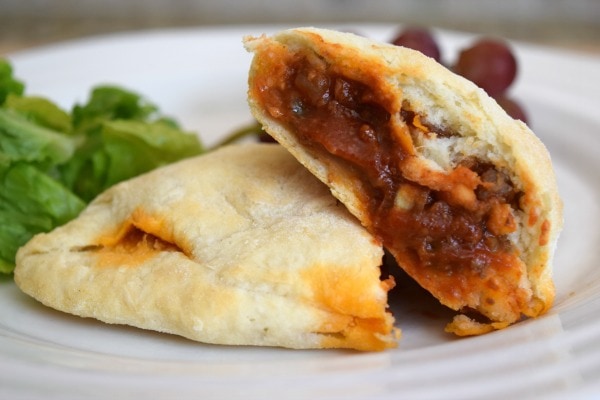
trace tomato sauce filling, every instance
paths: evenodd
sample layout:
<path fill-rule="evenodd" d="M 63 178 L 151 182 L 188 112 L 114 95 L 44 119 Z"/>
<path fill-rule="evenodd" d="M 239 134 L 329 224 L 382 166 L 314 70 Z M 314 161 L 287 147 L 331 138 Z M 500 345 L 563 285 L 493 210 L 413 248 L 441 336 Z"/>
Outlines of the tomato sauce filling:
<path fill-rule="evenodd" d="M 518 298 L 511 307 L 519 315 L 525 299 L 516 286 L 522 275 L 521 263 L 507 235 L 517 230 L 513 210 L 517 209 L 521 195 L 506 175 L 491 164 L 475 159 L 463 159 L 451 172 L 435 172 L 425 177 L 415 165 L 415 150 L 402 138 L 406 131 L 417 130 L 426 135 L 451 138 L 455 133 L 428 124 L 426 118 L 410 110 L 410 103 L 403 104 L 399 114 L 403 127 L 392 121 L 398 114 L 389 100 L 368 85 L 338 73 L 313 54 L 294 53 L 284 62 L 270 65 L 268 74 L 254 83 L 255 95 L 270 115 L 293 133 L 304 145 L 333 156 L 360 176 L 369 199 L 367 211 L 370 221 L 365 222 L 370 231 L 380 238 L 404 269 L 434 294 L 444 298 L 446 305 L 457 309 L 474 306 L 494 320 L 495 303 L 508 297 Z M 467 300 L 477 286 L 486 297 L 475 301 Z"/>

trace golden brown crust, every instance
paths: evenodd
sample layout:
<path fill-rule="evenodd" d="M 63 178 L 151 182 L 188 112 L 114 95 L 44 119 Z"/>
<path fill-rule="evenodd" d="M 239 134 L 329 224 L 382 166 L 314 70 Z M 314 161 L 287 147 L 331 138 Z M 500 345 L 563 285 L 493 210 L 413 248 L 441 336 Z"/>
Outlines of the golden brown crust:
<path fill-rule="evenodd" d="M 399 331 L 393 328 L 393 318 L 386 308 L 391 281 L 380 281 L 381 247 L 330 194 L 328 190 L 280 146 L 251 144 L 227 147 L 206 155 L 167 166 L 113 187 L 95 199 L 78 218 L 50 233 L 36 236 L 18 252 L 15 281 L 23 291 L 48 306 L 83 317 L 175 334 L 203 342 L 221 344 L 279 346 L 295 348 L 351 348 L 361 350 L 380 350 L 395 346 Z"/>
<path fill-rule="evenodd" d="M 456 300 L 439 293 L 433 293 L 445 304 L 458 310 L 467 307 L 485 311 L 492 324 L 479 324 L 462 315 L 447 328 L 458 335 L 483 333 L 482 325 L 496 329 L 516 321 L 521 313 L 527 316 L 536 316 L 548 310 L 554 299 L 554 288 L 551 276 L 552 258 L 562 223 L 562 207 L 550 158 L 543 144 L 522 122 L 513 120 L 481 89 L 418 52 L 392 45 L 377 43 L 355 35 L 314 28 L 301 28 L 281 32 L 271 37 L 245 38 L 246 48 L 255 54 L 249 76 L 249 104 L 252 111 L 268 132 L 284 146 L 316 176 L 330 187 L 332 192 L 368 229 L 372 222 L 367 211 L 368 196 L 362 187 L 360 175 L 320 148 L 306 145 L 261 102 L 259 92 L 266 89 L 265 76 L 274 81 L 278 75 L 274 68 L 285 68 L 286 59 L 291 60 L 294 54 L 309 54 L 327 65 L 328 70 L 366 85 L 383 99 L 395 125 L 405 127 L 400 111 L 406 103 L 415 114 L 426 117 L 428 124 L 442 128 L 455 134 L 451 140 L 425 139 L 418 143 L 407 135 L 398 139 L 413 159 L 413 175 L 419 179 L 450 171 L 449 159 L 474 157 L 494 165 L 497 170 L 507 173 L 518 190 L 524 194 L 511 222 L 517 232 L 508 235 L 519 254 L 522 265 L 513 271 L 513 276 L 502 279 L 511 281 L 515 292 L 514 299 L 504 299 L 504 305 L 486 306 L 484 299 L 490 302 L 501 300 L 493 293 L 473 293 L 472 298 Z M 420 283 L 435 292 L 436 282 L 419 275 Z M 470 200 L 459 189 L 452 193 L 463 202 Z M 506 213 L 498 207 L 496 215 L 497 227 Z"/>

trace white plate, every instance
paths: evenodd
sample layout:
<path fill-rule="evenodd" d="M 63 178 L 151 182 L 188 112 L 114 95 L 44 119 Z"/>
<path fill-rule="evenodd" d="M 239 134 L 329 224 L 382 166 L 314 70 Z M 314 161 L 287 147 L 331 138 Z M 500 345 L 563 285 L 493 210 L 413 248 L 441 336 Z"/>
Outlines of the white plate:
<path fill-rule="evenodd" d="M 533 127 L 552 153 L 565 206 L 566 223 L 555 259 L 557 295 L 554 308 L 546 315 L 485 336 L 457 340 L 441 330 L 450 315 L 414 285 L 403 282 L 390 301 L 404 334 L 398 350 L 369 354 L 341 351 L 296 351 L 283 349 L 215 346 L 205 345 L 166 335 L 76 318 L 46 308 L 19 292 L 10 279 L 0 280 L 0 398 L 128 398 L 147 395 L 153 398 L 327 397 L 368 398 L 496 398 L 540 396 L 592 396 L 600 392 L 600 268 L 596 267 L 600 252 L 600 179 L 600 79 L 600 59 L 518 44 L 516 50 L 522 69 L 513 95 L 525 104 Z M 164 112 L 174 116 L 188 129 L 197 131 L 207 144 L 252 120 L 245 104 L 247 70 L 250 60 L 240 41 L 244 35 L 275 31 L 279 27 L 248 27 L 159 31 L 101 37 L 22 52 L 10 56 L 17 75 L 27 82 L 27 93 L 48 96 L 66 108 L 85 99 L 91 87 L 100 83 L 115 83 L 137 91 L 157 103 Z M 470 36 L 441 32 L 440 40 L 448 56 L 472 40 Z M 356 25 L 349 28 L 380 40 L 390 39 L 397 27 Z"/>

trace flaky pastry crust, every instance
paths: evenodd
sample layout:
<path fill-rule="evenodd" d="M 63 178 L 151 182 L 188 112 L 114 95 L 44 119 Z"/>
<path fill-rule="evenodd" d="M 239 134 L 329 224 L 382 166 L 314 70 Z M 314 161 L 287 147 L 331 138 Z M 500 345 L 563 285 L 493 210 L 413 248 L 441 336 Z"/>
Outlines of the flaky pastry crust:
<path fill-rule="evenodd" d="M 381 350 L 395 346 L 399 333 L 387 308 L 387 293 L 393 285 L 393 279 L 380 279 L 382 247 L 331 195 L 327 189 L 280 146 L 249 144 L 225 147 L 206 155 L 178 162 L 117 185 L 98 196 L 78 218 L 49 233 L 37 235 L 18 252 L 14 278 L 21 290 L 49 307 L 83 317 L 175 334 L 206 343 L 237 345 L 279 346 L 293 348 L 348 348 L 360 350 Z"/>
<path fill-rule="evenodd" d="M 253 114 L 266 130 L 316 176 L 330 187 L 331 191 L 376 237 L 381 238 L 401 266 L 444 304 L 460 312 L 446 330 L 460 335 L 474 335 L 505 327 L 525 316 L 537 316 L 547 311 L 553 303 L 552 260 L 562 223 L 562 206 L 549 154 L 543 144 L 525 124 L 511 118 L 483 90 L 417 51 L 373 41 L 353 34 L 313 28 L 300 28 L 280 32 L 272 36 L 245 38 L 245 46 L 254 56 L 249 75 L 248 101 Z M 462 269 L 452 265 L 425 266 L 425 262 L 414 261 L 414 248 L 405 249 L 410 233 L 396 234 L 394 229 L 380 227 L 387 222 L 373 210 L 374 194 L 381 191 L 377 181 L 362 169 L 359 162 L 377 164 L 373 159 L 361 160 L 359 151 L 344 147 L 344 143 L 358 147 L 375 136 L 380 143 L 393 143 L 403 154 L 392 154 L 381 145 L 378 151 L 399 163 L 387 165 L 390 176 L 399 177 L 400 182 L 390 185 L 395 196 L 393 207 L 406 210 L 417 209 L 418 198 L 412 192 L 424 193 L 452 211 L 440 215 L 469 216 L 469 210 L 477 210 L 487 222 L 473 223 L 491 242 L 502 245 L 502 254 L 481 240 L 469 248 L 465 245 L 459 257 L 469 259 L 468 251 L 475 252 L 485 245 L 485 256 L 470 257 L 471 266 Z M 480 192 L 505 185 L 512 194 L 510 202 L 497 197 L 493 206 Z M 465 242 L 468 238 L 458 237 L 448 240 L 443 238 L 433 245 L 446 246 L 454 239 Z M 303 126 L 326 127 L 318 135 Z M 330 121 L 351 121 L 343 129 Z M 374 106 L 375 118 L 362 110 Z M 500 183 L 488 181 L 490 176 L 499 178 Z"/>

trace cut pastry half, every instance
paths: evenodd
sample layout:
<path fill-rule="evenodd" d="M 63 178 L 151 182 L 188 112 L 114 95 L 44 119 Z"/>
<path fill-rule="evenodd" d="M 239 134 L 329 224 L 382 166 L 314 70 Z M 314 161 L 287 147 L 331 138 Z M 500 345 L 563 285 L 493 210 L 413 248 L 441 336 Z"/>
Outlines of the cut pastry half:
<path fill-rule="evenodd" d="M 353 34 L 313 28 L 299 28 L 267 36 L 245 38 L 245 47 L 254 54 L 249 75 L 249 105 L 254 115 L 268 133 L 284 146 L 318 178 L 329 186 L 332 192 L 393 255 L 403 269 L 444 304 L 459 312 L 445 330 L 460 335 L 475 335 L 506 327 L 524 317 L 539 316 L 551 307 L 554 297 L 551 264 L 562 221 L 562 207 L 550 158 L 546 148 L 524 123 L 511 119 L 484 91 L 417 51 L 373 41 Z"/>
<path fill-rule="evenodd" d="M 98 196 L 78 218 L 47 234 L 37 235 L 18 252 L 14 278 L 21 290 L 49 307 L 83 317 L 175 334 L 206 343 L 237 345 L 279 346 L 293 348 L 346 348 L 369 351 L 395 347 L 399 334 L 387 309 L 387 294 L 393 285 L 393 279 L 379 279 L 383 248 L 330 193 L 328 189 L 305 169 L 281 145 L 250 144 L 225 147 L 209 154 L 170 165 L 117 185 Z"/>

